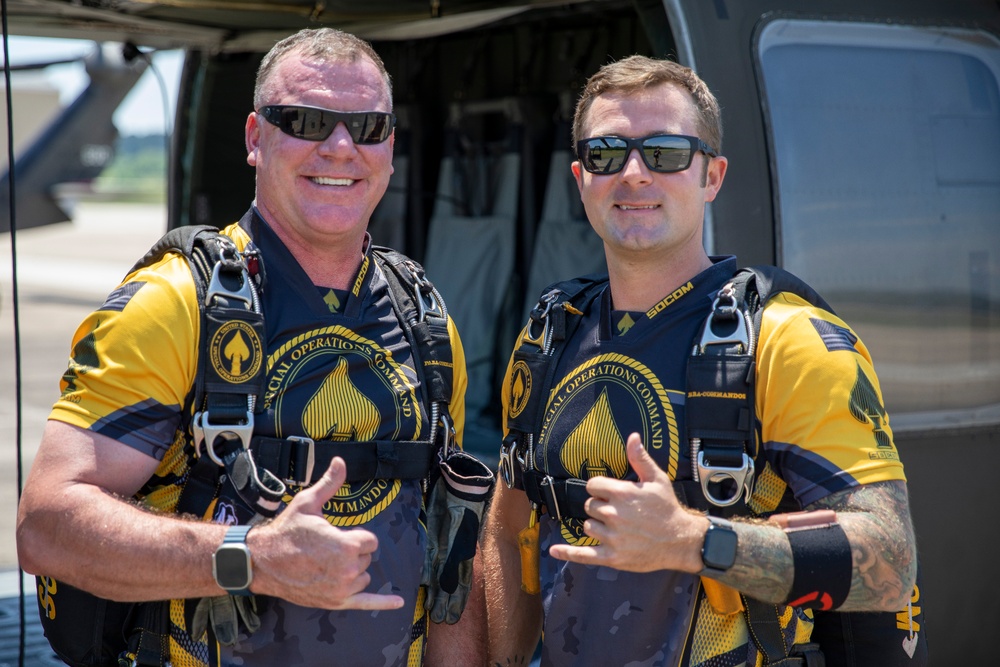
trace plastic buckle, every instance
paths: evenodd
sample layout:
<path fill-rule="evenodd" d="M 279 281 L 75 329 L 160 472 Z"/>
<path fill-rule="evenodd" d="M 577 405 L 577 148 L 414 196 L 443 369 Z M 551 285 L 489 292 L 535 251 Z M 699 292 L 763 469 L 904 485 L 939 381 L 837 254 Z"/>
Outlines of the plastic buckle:
<path fill-rule="evenodd" d="M 748 502 L 752 494 L 752 488 L 755 472 L 753 460 L 745 453 L 743 453 L 743 465 L 739 467 L 704 465 L 705 451 L 698 452 L 697 463 L 700 482 L 705 497 L 716 506 L 724 507 L 732 505 L 739 501 L 740 497 L 744 494 Z M 713 483 L 721 483 L 731 480 L 735 485 L 735 492 L 729 498 L 719 498 L 712 494 L 709 485 Z"/>
<path fill-rule="evenodd" d="M 213 268 L 206 294 L 205 305 L 211 305 L 215 297 L 220 296 L 228 298 L 234 298 L 242 300 L 252 309 L 254 300 L 250 280 L 249 274 L 244 267 L 241 271 L 241 287 L 236 291 L 230 290 L 223 285 L 220 276 L 222 262 L 217 262 Z"/>
<path fill-rule="evenodd" d="M 195 412 L 192 422 L 192 429 L 194 437 L 195 453 L 196 457 L 200 457 L 202 442 L 206 443 L 206 450 L 210 458 L 220 466 L 224 466 L 224 461 L 215 453 L 214 446 L 216 438 L 227 433 L 237 437 L 245 450 L 249 448 L 254 426 L 253 412 L 247 411 L 245 421 L 239 424 L 225 425 L 216 425 L 209 422 L 207 412 Z"/>
<path fill-rule="evenodd" d="M 286 478 L 284 483 L 297 485 L 301 487 L 307 487 L 311 485 L 315 466 L 315 441 L 311 438 L 303 436 L 289 436 L 285 439 L 291 442 L 306 444 L 307 449 L 305 471 L 303 476 L 299 476 L 299 472 L 297 468 L 295 472 L 301 479 Z M 295 461 L 296 457 L 291 459 Z"/>

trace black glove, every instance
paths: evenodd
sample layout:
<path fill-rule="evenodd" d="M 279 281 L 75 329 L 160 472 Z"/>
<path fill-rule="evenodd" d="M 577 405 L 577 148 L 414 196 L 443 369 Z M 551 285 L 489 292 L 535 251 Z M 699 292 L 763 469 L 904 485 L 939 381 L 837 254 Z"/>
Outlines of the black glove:
<path fill-rule="evenodd" d="M 451 451 L 444 460 L 439 459 L 439 475 L 430 490 L 426 508 L 428 541 L 422 582 L 427 588 L 426 607 L 433 622 L 455 624 L 461 616 L 470 592 L 473 564 L 483 514 L 495 481 L 494 474 L 486 465 L 471 455 L 457 449 Z"/>

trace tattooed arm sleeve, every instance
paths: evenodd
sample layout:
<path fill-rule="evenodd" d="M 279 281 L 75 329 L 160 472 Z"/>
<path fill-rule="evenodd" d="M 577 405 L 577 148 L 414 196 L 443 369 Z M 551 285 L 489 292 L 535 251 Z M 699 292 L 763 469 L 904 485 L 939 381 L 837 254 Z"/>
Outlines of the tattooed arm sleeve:
<path fill-rule="evenodd" d="M 845 602 L 839 609 L 843 611 L 894 611 L 905 605 L 912 589 L 916 573 L 916 553 L 914 533 L 909 513 L 905 482 L 889 481 L 860 486 L 825 498 L 805 509 L 834 509 L 850 543 L 852 554 L 852 568 L 850 592 Z M 739 546 L 736 564 L 721 580 L 751 597 L 777 603 L 785 601 L 792 584 L 794 571 L 788 539 L 780 528 L 761 522 L 738 522 Z"/>

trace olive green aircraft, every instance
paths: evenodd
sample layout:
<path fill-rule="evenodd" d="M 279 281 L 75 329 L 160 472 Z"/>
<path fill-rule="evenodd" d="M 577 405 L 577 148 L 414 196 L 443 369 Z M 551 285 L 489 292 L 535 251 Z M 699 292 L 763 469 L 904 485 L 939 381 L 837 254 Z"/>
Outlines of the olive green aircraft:
<path fill-rule="evenodd" d="M 393 77 L 397 121 L 393 180 L 369 227 L 375 240 L 420 259 L 443 294 L 463 334 L 471 377 L 466 448 L 493 457 L 500 442 L 498 388 L 512 342 L 544 284 L 602 268 L 602 247 L 583 214 L 570 169 L 569 120 L 582 84 L 601 64 L 636 53 L 673 58 L 693 68 L 708 82 L 722 105 L 729 170 L 724 188 L 705 216 L 706 245 L 711 254 L 736 254 L 743 265 L 778 264 L 810 282 L 863 337 L 875 359 L 893 434 L 906 469 L 924 582 L 913 604 L 936 666 L 997 664 L 990 633 L 1000 626 L 1000 568 L 991 555 L 998 526 L 991 479 L 1000 471 L 1000 5 L 991 0 L 518 0 L 6 0 L 11 34 L 80 38 L 186 52 L 172 136 L 168 201 L 169 225 L 226 224 L 240 217 L 253 197 L 254 175 L 246 163 L 243 136 L 257 64 L 275 41 L 303 27 L 333 26 L 371 40 Z"/>

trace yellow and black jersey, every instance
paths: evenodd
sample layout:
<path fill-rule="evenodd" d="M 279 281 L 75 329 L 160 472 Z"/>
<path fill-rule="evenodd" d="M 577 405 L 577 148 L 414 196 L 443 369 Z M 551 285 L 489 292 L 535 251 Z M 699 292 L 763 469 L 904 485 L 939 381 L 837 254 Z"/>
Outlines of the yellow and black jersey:
<path fill-rule="evenodd" d="M 714 259 L 714 264 L 645 312 L 615 311 L 607 287 L 591 304 L 559 356 L 534 448 L 534 467 L 557 478 L 605 476 L 635 479 L 624 452 L 627 437 L 637 431 L 650 455 L 675 480 L 692 479 L 691 451 L 685 440 L 685 372 L 692 344 L 709 313 L 714 295 L 736 271 L 735 258 Z M 756 409 L 762 424 L 764 459 L 750 504 L 756 513 L 774 512 L 786 494 L 803 506 L 859 484 L 904 478 L 869 355 L 855 333 L 838 318 L 788 293 L 771 298 L 764 310 L 758 346 Z M 547 557 L 548 548 L 554 543 L 594 544 L 577 518 L 557 521 L 546 513 L 540 523 L 541 584 L 544 619 L 542 665 L 615 664 L 679 664 L 691 636 L 689 665 L 731 666 L 759 663 L 742 614 L 721 617 L 705 602 L 698 576 L 670 571 L 634 573 L 576 564 Z M 780 619 L 789 644 L 808 639 L 812 620 L 806 612 L 787 608 Z M 509 368 L 504 387 L 505 413 L 524 391 Z"/>
<path fill-rule="evenodd" d="M 368 247 L 352 287 L 345 292 L 315 287 L 269 226 L 254 211 L 224 230 L 241 249 L 259 249 L 266 275 L 261 297 L 267 339 L 257 346 L 245 336 L 220 336 L 205 343 L 205 363 L 220 364 L 223 371 L 238 376 L 260 363 L 264 366 L 264 390 L 255 409 L 255 435 L 276 437 L 309 436 L 321 447 L 345 441 L 426 439 L 430 423 L 421 385 L 406 336 L 393 309 L 383 271 Z M 191 464 L 186 406 L 199 363 L 200 320 L 193 279 L 184 257 L 169 255 L 154 265 L 132 273 L 77 330 L 71 359 L 52 418 L 106 435 L 161 461 L 155 475 L 140 492 L 141 501 L 168 512 L 176 506 L 180 487 Z M 249 636 L 241 635 L 235 646 L 218 648 L 187 636 L 184 602 L 176 600 L 171 609 L 171 663 L 176 667 L 209 665 L 420 664 L 425 626 L 423 608 L 418 599 L 426 536 L 422 521 L 422 490 L 419 480 L 377 480 L 346 484 L 324 510 L 331 524 L 346 528 L 361 526 L 378 536 L 380 548 L 372 557 L 370 592 L 399 594 L 408 602 L 402 610 L 378 612 L 330 611 L 299 607 L 282 600 L 257 596 L 262 628 Z M 453 323 L 449 321 L 454 367 L 453 396 L 449 407 L 461 443 L 466 379 L 463 352 Z M 206 517 L 222 522 L 229 520 L 219 502 Z M 300 489 L 290 487 L 286 502 Z"/>

